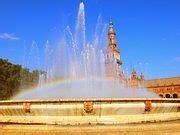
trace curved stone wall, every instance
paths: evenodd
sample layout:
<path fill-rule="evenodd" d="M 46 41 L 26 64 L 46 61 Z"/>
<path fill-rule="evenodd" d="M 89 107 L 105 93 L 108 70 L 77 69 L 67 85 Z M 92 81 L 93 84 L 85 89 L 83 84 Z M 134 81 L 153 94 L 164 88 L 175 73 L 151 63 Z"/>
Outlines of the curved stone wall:
<path fill-rule="evenodd" d="M 17 100 L 9 101 L 0 101 L 0 123 L 26 123 L 33 124 L 31 123 L 46 124 L 57 124 L 64 125 L 71 124 L 69 125 L 88 124 L 110 124 L 131 123 L 154 122 L 176 120 L 180 120 L 180 100 L 178 99 L 118 99 L 64 99 L 62 100 L 39 100 L 15 101 Z"/>

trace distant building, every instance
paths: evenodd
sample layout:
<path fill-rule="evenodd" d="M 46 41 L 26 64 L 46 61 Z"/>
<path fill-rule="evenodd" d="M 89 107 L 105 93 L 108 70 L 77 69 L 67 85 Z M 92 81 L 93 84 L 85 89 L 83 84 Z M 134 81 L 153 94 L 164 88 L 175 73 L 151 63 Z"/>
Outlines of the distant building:
<path fill-rule="evenodd" d="M 144 85 L 145 80 L 144 79 L 144 75 L 141 73 L 139 77 L 137 75 L 135 70 L 134 68 L 131 74 L 130 85 L 132 88 L 137 88 L 145 86 Z"/>
<path fill-rule="evenodd" d="M 173 78 L 165 78 L 150 80 L 146 80 L 145 83 L 145 87 L 152 91 L 156 93 L 161 97 L 166 98 L 176 98 L 180 97 L 180 77 L 175 77 Z"/>
<path fill-rule="evenodd" d="M 108 48 L 107 46 L 106 53 L 105 69 L 106 77 L 109 78 L 114 79 L 118 79 L 122 81 L 124 85 L 128 86 L 126 87 L 137 88 L 144 87 L 157 94 L 161 97 L 164 98 L 176 98 L 180 97 L 180 77 L 169 78 L 165 78 L 150 80 L 146 80 L 145 81 L 144 76 L 141 72 L 140 76 L 137 76 L 136 70 L 134 68 L 133 70 L 130 78 L 124 76 L 124 74 L 122 70 L 122 62 L 120 58 L 120 52 L 116 44 L 116 34 L 112 22 L 110 22 L 109 27 L 108 37 L 109 41 Z"/>

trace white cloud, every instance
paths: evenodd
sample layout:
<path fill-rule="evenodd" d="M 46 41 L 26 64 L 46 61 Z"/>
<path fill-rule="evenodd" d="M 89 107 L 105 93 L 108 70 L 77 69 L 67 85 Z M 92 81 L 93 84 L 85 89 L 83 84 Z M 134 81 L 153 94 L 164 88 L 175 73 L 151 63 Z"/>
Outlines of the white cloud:
<path fill-rule="evenodd" d="M 12 34 L 6 33 L 2 33 L 4 34 L 0 34 L 0 39 L 13 40 L 19 40 L 20 38 L 15 36 Z"/>

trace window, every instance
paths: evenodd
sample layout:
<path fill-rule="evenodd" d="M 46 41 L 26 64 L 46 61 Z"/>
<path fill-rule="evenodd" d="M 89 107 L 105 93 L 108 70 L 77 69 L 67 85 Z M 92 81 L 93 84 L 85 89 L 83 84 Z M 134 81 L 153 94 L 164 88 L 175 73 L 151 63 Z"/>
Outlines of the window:
<path fill-rule="evenodd" d="M 170 94 L 166 94 L 166 98 L 170 98 Z"/>
<path fill-rule="evenodd" d="M 173 94 L 173 98 L 178 98 L 178 95 L 177 94 Z"/>

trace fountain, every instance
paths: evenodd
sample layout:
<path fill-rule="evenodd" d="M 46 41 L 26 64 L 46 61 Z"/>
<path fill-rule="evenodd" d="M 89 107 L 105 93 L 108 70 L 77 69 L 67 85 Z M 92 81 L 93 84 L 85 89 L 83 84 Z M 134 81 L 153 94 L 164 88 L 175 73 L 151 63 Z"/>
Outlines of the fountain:
<path fill-rule="evenodd" d="M 65 35 L 55 48 L 50 47 L 50 43 L 47 41 L 45 49 L 46 66 L 46 74 L 40 75 L 39 80 L 39 85 L 38 87 L 16 95 L 12 99 L 30 100 L 35 99 L 52 99 L 87 98 L 158 98 L 157 95 L 147 90 L 142 88 L 136 90 L 125 87 L 120 78 L 108 78 L 105 71 L 106 65 L 106 59 L 104 52 L 101 48 L 108 45 L 107 39 L 107 35 L 103 36 L 106 30 L 106 25 L 105 23 L 99 35 L 98 32 L 100 20 L 99 18 L 98 20 L 94 36 L 94 41 L 91 43 L 86 43 L 85 24 L 85 19 L 84 4 L 80 3 L 77 17 L 77 21 L 75 26 L 74 35 L 68 25 L 65 30 Z M 116 69 L 117 73 L 121 72 L 116 60 L 112 57 L 110 57 L 109 60 Z M 110 56 L 113 56 L 113 51 L 110 47 Z M 110 23 L 109 31 L 113 28 L 112 23 Z M 35 44 L 33 41 L 33 46 Z"/>
<path fill-rule="evenodd" d="M 162 99 L 153 93 L 142 88 L 140 89 L 132 89 L 124 86 L 120 79 L 107 78 L 105 74 L 105 59 L 104 51 L 100 49 L 102 45 L 108 44 L 106 39 L 103 34 L 105 33 L 107 25 L 105 23 L 102 32 L 99 36 L 96 31 L 93 44 L 87 43 L 86 35 L 84 4 L 80 3 L 77 20 L 75 27 L 75 34 L 72 33 L 69 26 L 65 29 L 65 35 L 56 48 L 52 49 L 47 41 L 45 50 L 46 58 L 46 74 L 41 75 L 39 78 L 39 86 L 36 88 L 25 91 L 27 92 L 20 93 L 13 97 L 12 100 L 0 101 L 0 122 L 6 125 L 15 124 L 17 129 L 21 129 L 21 127 L 17 127 L 18 123 L 22 126 L 27 125 L 41 125 L 40 130 L 44 129 L 43 125 L 49 125 L 48 129 L 53 125 L 60 125 L 60 127 L 56 127 L 56 129 L 66 132 L 71 129 L 77 133 L 78 128 L 84 132 L 88 133 L 88 129 L 94 126 L 96 130 L 91 129 L 89 132 L 100 132 L 103 130 L 109 129 L 108 133 L 124 131 L 132 131 L 133 126 L 129 124 L 136 124 L 139 126 L 145 125 L 141 123 L 157 123 L 155 126 L 145 127 L 146 130 L 155 130 L 161 127 L 160 131 L 157 133 L 163 133 L 163 129 L 168 134 L 170 130 L 169 127 L 160 125 L 158 123 L 171 121 L 174 122 L 173 126 L 178 127 L 177 121 L 180 119 L 179 107 L 180 99 Z M 120 70 L 116 64 L 117 60 L 111 59 L 118 72 Z M 0 133 L 4 131 L 11 130 L 11 128 L 6 130 L 2 125 Z M 35 127 L 28 129 L 26 126 L 24 130 L 33 130 Z M 127 124 L 128 128 L 126 127 L 123 128 L 122 124 Z M 87 127 L 87 131 L 81 129 Z M 114 128 L 118 126 L 118 130 Z M 138 132 L 138 130 L 134 130 L 134 132 Z"/>

